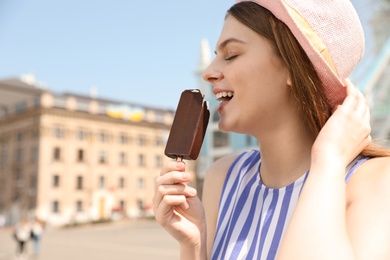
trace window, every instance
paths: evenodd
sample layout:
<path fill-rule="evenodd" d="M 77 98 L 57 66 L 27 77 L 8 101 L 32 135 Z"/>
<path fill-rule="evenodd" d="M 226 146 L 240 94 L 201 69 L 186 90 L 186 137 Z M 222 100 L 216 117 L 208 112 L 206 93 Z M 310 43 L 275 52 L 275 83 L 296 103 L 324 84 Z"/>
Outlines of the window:
<path fill-rule="evenodd" d="M 23 102 L 17 103 L 15 106 L 15 111 L 16 113 L 25 111 L 27 107 L 27 104 L 24 100 Z"/>
<path fill-rule="evenodd" d="M 0 195 L 3 196 L 5 195 L 2 195 L 6 192 L 7 182 L 6 184 L 6 179 L 1 179 L 0 184 Z M 3 210 L 1 207 L 0 210 Z"/>
<path fill-rule="evenodd" d="M 119 206 L 122 211 L 124 211 L 125 207 L 126 204 L 124 200 L 120 200 L 119 202 Z"/>
<path fill-rule="evenodd" d="M 142 166 L 141 167 L 145 166 L 146 162 L 145 164 L 145 156 L 143 154 L 139 154 L 138 157 L 138 166 Z"/>
<path fill-rule="evenodd" d="M 23 152 L 22 148 L 17 148 L 15 151 L 15 162 L 17 163 L 21 163 L 23 160 Z"/>
<path fill-rule="evenodd" d="M 162 156 L 158 155 L 156 155 L 155 158 L 155 166 L 159 168 L 161 168 L 163 164 L 162 161 Z"/>
<path fill-rule="evenodd" d="M 229 135 L 227 133 L 223 133 L 219 131 L 215 131 L 214 133 L 213 131 L 213 146 L 218 148 L 221 147 L 225 147 L 229 146 Z"/>
<path fill-rule="evenodd" d="M 61 151 L 59 147 L 55 147 L 53 153 L 53 158 L 55 161 L 59 161 L 61 158 Z"/>
<path fill-rule="evenodd" d="M 155 121 L 160 123 L 164 123 L 165 115 L 166 114 L 162 113 L 156 112 L 155 115 Z"/>
<path fill-rule="evenodd" d="M 122 151 L 119 155 L 119 164 L 121 165 L 125 165 L 127 162 L 126 154 L 123 152 Z"/>
<path fill-rule="evenodd" d="M 80 200 L 79 199 L 76 203 L 76 212 L 78 213 L 82 213 L 83 211 L 83 202 Z"/>
<path fill-rule="evenodd" d="M 105 133 L 101 133 L 100 132 L 99 137 L 100 142 L 105 143 L 107 141 L 107 137 L 106 137 Z"/>
<path fill-rule="evenodd" d="M 89 110 L 89 103 L 86 101 L 77 100 L 76 107 L 77 105 L 77 110 L 82 111 L 88 112 Z"/>
<path fill-rule="evenodd" d="M 62 108 L 66 108 L 66 98 L 64 97 L 55 97 L 54 99 L 53 106 L 56 107 Z"/>
<path fill-rule="evenodd" d="M 52 201 L 51 206 L 52 213 L 59 213 L 59 203 L 56 199 L 55 201 Z"/>
<path fill-rule="evenodd" d="M 100 151 L 99 154 L 99 163 L 106 163 L 106 159 L 107 161 L 106 156 L 106 152 L 104 151 Z"/>
<path fill-rule="evenodd" d="M 20 189 L 15 189 L 11 192 L 13 193 L 12 196 L 12 200 L 16 201 L 19 200 L 20 196 L 21 198 L 21 194 Z"/>
<path fill-rule="evenodd" d="M 19 142 L 23 141 L 24 137 L 23 139 L 24 136 L 22 132 L 18 132 L 17 134 L 16 132 L 16 141 Z"/>
<path fill-rule="evenodd" d="M 119 188 L 123 189 L 124 187 L 125 189 L 125 181 L 124 177 L 120 177 L 119 180 L 119 185 L 118 183 Z"/>
<path fill-rule="evenodd" d="M 86 136 L 85 132 L 83 130 L 79 130 L 77 133 L 77 139 L 80 140 L 85 140 Z"/>
<path fill-rule="evenodd" d="M 77 161 L 79 162 L 83 162 L 84 160 L 84 150 L 82 149 L 78 149 L 77 154 Z"/>
<path fill-rule="evenodd" d="M 137 187 L 140 189 L 144 189 L 144 179 L 143 178 L 139 178 L 137 181 Z"/>
<path fill-rule="evenodd" d="M 163 139 L 160 137 L 159 137 L 155 139 L 155 146 L 160 147 L 158 146 L 163 146 L 164 144 Z"/>
<path fill-rule="evenodd" d="M 138 138 L 138 142 L 139 146 L 146 146 L 147 142 L 146 137 L 142 136 L 141 136 Z"/>
<path fill-rule="evenodd" d="M 8 108 L 6 107 L 2 107 L 0 110 L 0 117 L 6 117 L 8 114 Z"/>
<path fill-rule="evenodd" d="M 29 185 L 30 183 L 29 187 L 32 189 L 36 190 L 37 186 L 37 175 L 36 173 L 32 173 L 30 176 L 30 180 Z"/>
<path fill-rule="evenodd" d="M 81 190 L 83 189 L 83 177 L 81 176 L 77 176 L 76 183 L 76 189 Z"/>
<path fill-rule="evenodd" d="M 31 162 L 38 162 L 38 147 L 36 146 L 32 148 L 31 151 Z"/>
<path fill-rule="evenodd" d="M 59 127 L 55 127 L 54 130 L 54 136 L 57 138 L 62 138 L 64 134 L 63 133 L 62 129 Z"/>
<path fill-rule="evenodd" d="M 52 187 L 55 188 L 60 186 L 60 176 L 58 175 L 53 175 L 52 178 Z"/>
<path fill-rule="evenodd" d="M 139 199 L 138 201 L 137 199 L 137 205 L 139 210 L 142 211 L 144 210 L 144 205 L 143 201 Z"/>
<path fill-rule="evenodd" d="M 34 100 L 34 107 L 39 107 L 40 105 L 40 97 L 38 96 L 39 97 L 35 97 Z"/>
<path fill-rule="evenodd" d="M 104 176 L 100 176 L 99 179 L 99 187 L 100 189 L 104 189 L 105 187 L 105 177 Z"/>
<path fill-rule="evenodd" d="M 7 165 L 7 153 L 4 151 L 3 150 L 1 155 L 0 162 L 0 169 L 5 169 Z"/>
<path fill-rule="evenodd" d="M 21 180 L 23 177 L 23 173 L 21 169 L 22 168 L 15 168 L 14 171 L 14 175 L 13 173 L 14 177 L 14 180 L 17 181 Z"/>
<path fill-rule="evenodd" d="M 254 143 L 253 139 L 250 135 L 246 135 L 246 145 L 249 146 L 253 145 Z"/>
<path fill-rule="evenodd" d="M 127 144 L 128 142 L 128 137 L 126 135 L 122 134 L 119 136 L 119 143 L 122 144 Z"/>
<path fill-rule="evenodd" d="M 31 136 L 33 140 L 38 140 L 39 138 L 39 130 L 35 129 L 34 131 L 33 129 Z"/>
<path fill-rule="evenodd" d="M 218 113 L 216 110 L 213 115 L 212 122 L 219 122 L 220 118 Z"/>
<path fill-rule="evenodd" d="M 100 103 L 98 110 L 100 115 L 101 114 L 106 114 L 107 106 L 108 105 L 101 105 Z"/>

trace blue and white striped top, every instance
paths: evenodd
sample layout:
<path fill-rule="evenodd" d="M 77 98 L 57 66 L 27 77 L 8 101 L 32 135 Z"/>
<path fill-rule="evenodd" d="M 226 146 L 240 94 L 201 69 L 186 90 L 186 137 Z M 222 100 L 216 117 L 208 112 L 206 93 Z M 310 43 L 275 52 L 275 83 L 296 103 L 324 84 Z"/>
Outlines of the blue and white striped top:
<path fill-rule="evenodd" d="M 220 259 L 275 259 L 282 236 L 295 208 L 302 188 L 308 175 L 308 172 L 286 187 L 275 189 L 266 187 L 261 181 L 259 172 L 261 160 L 259 150 L 253 150 L 241 154 L 232 165 L 226 177 L 221 196 L 219 207 L 217 226 L 212 250 L 211 259 L 215 260 Z M 369 158 L 357 157 L 347 168 L 346 183 L 358 166 Z"/>

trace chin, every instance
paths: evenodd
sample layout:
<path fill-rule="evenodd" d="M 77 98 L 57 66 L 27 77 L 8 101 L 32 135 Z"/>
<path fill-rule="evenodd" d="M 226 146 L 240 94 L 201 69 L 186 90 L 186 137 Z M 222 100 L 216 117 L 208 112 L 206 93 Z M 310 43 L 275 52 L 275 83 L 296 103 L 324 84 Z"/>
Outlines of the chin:
<path fill-rule="evenodd" d="M 234 132 L 238 133 L 236 127 L 235 128 L 233 123 L 233 125 L 229 124 L 225 123 L 227 122 L 220 121 L 218 125 L 219 130 L 224 133 Z"/>
<path fill-rule="evenodd" d="M 226 133 L 230 132 L 231 131 L 227 128 L 225 124 L 224 124 L 220 121 L 219 120 L 218 127 L 218 128 L 221 132 Z"/>
<path fill-rule="evenodd" d="M 221 132 L 226 133 L 230 133 L 230 132 L 239 134 L 243 134 L 250 135 L 250 133 L 248 133 L 247 129 L 244 129 L 237 127 L 237 123 L 229 123 L 225 121 L 221 120 L 218 124 L 218 128 Z"/>

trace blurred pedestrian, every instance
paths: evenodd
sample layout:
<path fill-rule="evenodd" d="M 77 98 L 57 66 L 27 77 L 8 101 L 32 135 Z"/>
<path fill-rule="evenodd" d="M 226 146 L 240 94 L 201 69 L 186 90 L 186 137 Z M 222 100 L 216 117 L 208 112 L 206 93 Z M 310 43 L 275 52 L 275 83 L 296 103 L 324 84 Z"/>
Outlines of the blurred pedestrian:
<path fill-rule="evenodd" d="M 35 218 L 31 226 L 31 237 L 33 241 L 33 251 L 35 255 L 39 254 L 40 247 L 40 243 L 41 237 L 43 233 L 43 223 L 37 218 Z"/>
<path fill-rule="evenodd" d="M 27 219 L 24 219 L 15 227 L 14 236 L 17 242 L 17 246 L 16 255 L 19 259 L 26 259 L 27 257 L 26 243 L 27 243 L 31 236 L 31 228 L 29 223 Z"/>

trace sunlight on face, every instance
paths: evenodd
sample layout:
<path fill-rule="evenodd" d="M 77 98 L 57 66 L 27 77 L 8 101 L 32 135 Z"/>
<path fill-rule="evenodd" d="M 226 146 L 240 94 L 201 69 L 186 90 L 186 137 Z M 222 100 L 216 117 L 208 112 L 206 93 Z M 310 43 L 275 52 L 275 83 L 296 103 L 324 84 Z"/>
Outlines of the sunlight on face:
<path fill-rule="evenodd" d="M 253 134 L 266 125 L 271 126 L 279 117 L 279 111 L 284 111 L 285 107 L 290 103 L 290 92 L 286 86 L 289 79 L 289 74 L 287 69 L 283 63 L 276 54 L 272 46 L 269 41 L 238 21 L 233 16 L 228 16 L 225 21 L 223 28 L 216 47 L 216 57 L 204 74 L 204 79 L 208 81 L 213 85 L 215 94 L 223 92 L 229 93 L 232 97 L 228 99 L 224 99 L 218 110 L 221 118 L 219 126 L 222 131 L 231 131 L 249 134 Z"/>

